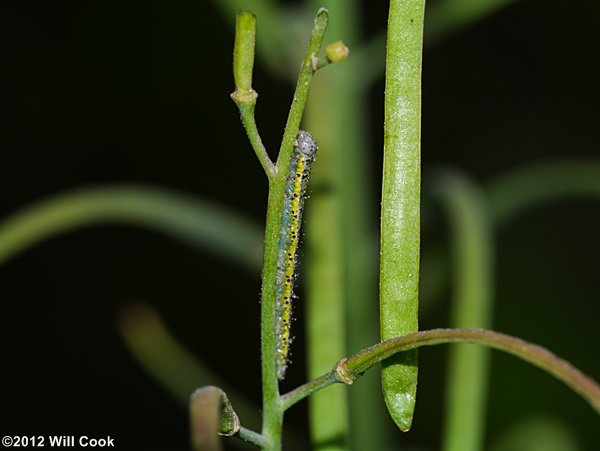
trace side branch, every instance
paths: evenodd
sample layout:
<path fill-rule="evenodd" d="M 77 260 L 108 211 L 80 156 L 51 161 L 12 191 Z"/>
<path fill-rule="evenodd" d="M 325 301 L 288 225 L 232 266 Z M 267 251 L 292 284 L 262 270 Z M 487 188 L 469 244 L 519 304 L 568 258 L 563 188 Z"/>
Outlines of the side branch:
<path fill-rule="evenodd" d="M 242 122 L 255 153 L 265 172 L 270 179 L 276 174 L 275 166 L 269 157 L 263 144 L 256 125 L 254 112 L 258 95 L 252 87 L 252 78 L 255 53 L 256 29 L 256 16 L 248 11 L 239 11 L 236 17 L 236 26 L 234 50 L 233 67 L 235 86 L 235 91 L 230 95 L 240 112 Z"/>
<path fill-rule="evenodd" d="M 256 124 L 254 110 L 255 112 L 256 99 L 258 95 L 255 91 L 251 91 L 256 95 L 253 99 L 247 101 L 239 100 L 235 95 L 237 91 L 230 95 L 238 107 L 243 125 L 245 129 L 250 142 L 255 153 L 268 178 L 271 179 L 275 176 L 277 169 L 275 165 L 270 158 L 262 141 Z"/>
<path fill-rule="evenodd" d="M 340 360 L 332 371 L 293 390 L 281 398 L 282 406 L 286 409 L 313 393 L 334 383 L 341 382 L 350 385 L 374 365 L 398 353 L 418 348 L 422 346 L 429 346 L 441 344 L 463 342 L 483 345 L 506 352 L 544 370 L 563 382 L 582 397 L 600 414 L 600 386 L 592 379 L 566 361 L 557 356 L 545 348 L 508 335 L 492 331 L 480 329 L 432 329 L 389 339 L 365 349 L 350 357 Z"/>

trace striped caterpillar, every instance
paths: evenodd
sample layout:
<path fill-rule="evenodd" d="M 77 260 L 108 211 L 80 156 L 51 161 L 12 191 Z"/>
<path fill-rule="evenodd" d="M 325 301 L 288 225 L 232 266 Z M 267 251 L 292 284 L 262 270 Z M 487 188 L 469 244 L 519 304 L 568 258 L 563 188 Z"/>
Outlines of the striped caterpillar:
<path fill-rule="evenodd" d="M 310 133 L 300 130 L 296 138 L 286 184 L 279 237 L 276 294 L 276 303 L 277 367 L 277 375 L 279 380 L 284 379 L 288 361 L 289 348 L 292 340 L 290 333 L 292 317 L 292 300 L 295 296 L 293 292 L 294 282 L 296 278 L 297 254 L 306 188 L 310 173 L 310 167 L 315 158 L 317 146 L 315 141 Z"/>

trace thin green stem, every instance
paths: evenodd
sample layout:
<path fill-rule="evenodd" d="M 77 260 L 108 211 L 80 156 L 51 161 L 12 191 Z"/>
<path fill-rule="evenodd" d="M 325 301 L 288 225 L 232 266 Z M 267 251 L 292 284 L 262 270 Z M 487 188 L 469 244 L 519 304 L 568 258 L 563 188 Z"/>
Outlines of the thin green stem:
<path fill-rule="evenodd" d="M 317 58 L 323 41 L 329 18 L 329 12 L 322 7 L 318 12 L 316 16 L 307 51 L 304 58 L 297 82 L 295 92 L 285 128 L 280 150 L 277 161 L 277 167 L 288 168 L 290 163 L 295 139 L 298 132 L 306 103 L 310 86 L 315 70 L 313 66 L 314 58 Z M 285 181 L 285 175 L 280 175 L 277 181 Z"/>
<path fill-rule="evenodd" d="M 318 378 L 319 383 L 312 381 L 287 394 L 282 398 L 296 403 L 312 393 L 336 382 L 341 382 L 351 386 L 365 372 L 376 364 L 390 358 L 398 353 L 409 351 L 424 346 L 429 346 L 452 343 L 471 343 L 487 346 L 515 356 L 545 371 L 564 383 L 588 402 L 596 412 L 600 414 L 600 387 L 595 381 L 567 362 L 541 346 L 527 342 L 518 338 L 490 330 L 476 329 L 434 329 L 392 338 L 367 348 L 348 358 L 340 360 L 332 371 Z"/>
<path fill-rule="evenodd" d="M 277 169 L 269 157 L 260 137 L 255 120 L 255 108 L 258 95 L 252 87 L 252 81 L 255 52 L 256 28 L 256 16 L 248 11 L 238 11 L 236 18 L 236 28 L 234 48 L 233 67 L 235 90 L 231 95 L 232 100 L 236 103 L 240 112 L 242 122 L 247 133 L 250 142 L 257 157 L 269 179 L 273 177 Z"/>
<path fill-rule="evenodd" d="M 384 152 L 381 225 L 380 304 L 380 326 L 382 339 L 413 332 L 418 329 L 418 293 L 420 242 L 420 165 L 421 111 L 421 73 L 424 0 L 391 0 L 389 13 L 386 70 Z M 417 352 L 409 352 L 395 357 L 385 362 L 382 369 L 382 383 L 385 400 L 392 418 L 402 431 L 410 430 L 416 399 L 417 375 Z"/>
<path fill-rule="evenodd" d="M 277 171 L 275 165 L 271 160 L 262 141 L 257 128 L 254 115 L 256 101 L 244 104 L 238 103 L 241 119 L 252 147 L 260 163 L 268 178 L 272 179 Z"/>
<path fill-rule="evenodd" d="M 440 0 L 442 1 L 427 3 L 424 34 L 425 44 L 430 44 L 443 39 L 451 34 L 476 23 L 515 2 L 517 0 Z M 386 38 L 383 31 L 376 34 L 360 46 L 353 48 L 351 57 L 348 62 L 351 71 L 356 73 L 362 89 L 367 89 L 384 75 Z"/>
<path fill-rule="evenodd" d="M 235 436 L 245 441 L 253 444 L 262 449 L 267 448 L 268 444 L 264 436 L 256 432 L 246 428 L 242 426 L 240 428 Z"/>
<path fill-rule="evenodd" d="M 159 382 L 166 391 L 177 399 L 182 406 L 188 407 L 190 394 L 199 386 L 214 385 L 220 386 L 231 400 L 237 414 L 242 422 L 253 429 L 260 428 L 259 407 L 234 388 L 223 382 L 222 378 L 193 355 L 171 332 L 164 323 L 159 314 L 150 304 L 140 302 L 127 305 L 119 314 L 117 326 L 125 344 L 139 364 L 154 378 Z M 289 442 L 285 449 L 300 451 L 302 440 L 293 430 L 284 430 Z M 243 443 L 234 440 L 233 446 L 245 448 Z"/>
<path fill-rule="evenodd" d="M 471 180 L 460 174 L 453 171 L 445 171 L 437 173 L 434 181 L 435 192 L 440 200 L 449 220 L 451 233 L 450 240 L 453 246 L 453 278 L 451 326 L 456 329 L 469 327 L 489 328 L 491 324 L 493 297 L 493 242 L 489 214 L 484 194 Z M 459 345 L 452 348 L 450 352 L 446 390 L 445 422 L 442 449 L 449 451 L 477 451 L 483 448 L 486 412 L 487 384 L 489 368 L 489 350 L 484 347 L 476 347 L 465 345 Z"/>
<path fill-rule="evenodd" d="M 238 11 L 236 15 L 235 39 L 234 46 L 233 71 L 236 90 L 232 96 L 243 97 L 248 96 L 252 98 L 256 97 L 252 87 L 252 80 L 255 52 L 256 30 L 256 17 L 251 11 Z"/>
<path fill-rule="evenodd" d="M 269 445 L 264 449 L 275 451 L 281 449 L 281 433 L 283 418 L 283 410 L 280 402 L 277 375 L 276 298 L 277 269 L 279 238 L 286 181 L 286 169 L 277 172 L 270 181 L 269 186 L 262 285 L 261 318 L 261 350 L 263 401 L 263 428 L 262 433 Z M 307 52 L 303 62 L 285 130 L 277 163 L 277 168 L 289 168 L 293 146 L 299 127 L 313 73 L 312 61 L 318 54 L 326 30 L 328 19 L 328 12 L 323 9 L 317 13 Z"/>
<path fill-rule="evenodd" d="M 307 329 L 307 369 L 309 378 L 317 376 L 330 368 L 331 363 L 348 354 L 348 349 L 357 350 L 377 339 L 377 331 L 365 339 L 363 331 L 377 324 L 376 306 L 370 303 L 371 315 L 362 315 L 353 322 L 350 313 L 361 307 L 365 299 L 372 299 L 376 289 L 375 274 L 364 271 L 366 263 L 362 245 L 372 216 L 369 211 L 366 153 L 366 91 L 361 91 L 357 83 L 361 72 L 352 70 L 349 64 L 353 58 L 353 46 L 360 41 L 361 21 L 359 2 L 355 0 L 311 0 L 312 5 L 323 4 L 331 13 L 332 20 L 328 30 L 328 40 L 342 40 L 351 47 L 349 59 L 333 69 L 323 72 L 313 84 L 311 99 L 305 116 L 307 127 L 319 142 L 320 152 L 314 166 L 311 184 L 311 200 L 307 207 L 306 248 L 307 291 L 306 325 Z M 309 405 L 309 425 L 313 449 L 321 451 L 341 451 L 351 449 L 384 449 L 379 443 L 382 437 L 378 430 L 384 422 L 385 409 L 377 418 L 370 406 L 375 398 L 368 396 L 355 411 L 358 421 L 354 421 L 349 403 L 355 402 L 350 397 L 361 394 L 360 390 L 350 393 L 340 386 L 311 397 Z M 362 388 L 378 390 L 379 381 L 375 379 L 373 384 Z M 366 445 L 358 437 L 369 428 Z M 370 262 L 377 265 L 376 257 Z"/>
<path fill-rule="evenodd" d="M 344 366 L 343 373 L 354 379 L 374 364 L 399 352 L 419 347 L 446 343 L 467 342 L 480 344 L 509 353 L 527 362 L 544 370 L 563 382 L 588 401 L 595 410 L 600 414 L 600 387 L 595 381 L 584 374 L 570 364 L 539 345 L 532 344 L 518 338 L 492 331 L 477 329 L 434 329 L 391 339 L 378 344 L 348 359 Z"/>
<path fill-rule="evenodd" d="M 552 416 L 532 412 L 528 413 L 520 411 L 518 421 L 513 421 L 511 425 L 503 430 L 486 449 L 490 451 L 513 451 L 517 450 L 538 451 L 583 451 L 584 449 L 579 442 L 580 438 L 572 423 L 572 416 L 568 415 Z"/>
<path fill-rule="evenodd" d="M 141 302 L 137 302 L 128 305 L 119 312 L 118 325 L 119 332 L 126 345 L 138 363 L 166 389 L 169 393 L 175 397 L 183 404 L 187 406 L 189 402 L 189 396 L 198 386 L 211 385 L 218 385 L 225 391 L 232 400 L 238 414 L 244 423 L 253 427 L 259 427 L 260 423 L 257 418 L 258 408 L 241 393 L 224 383 L 221 377 L 200 361 L 196 359 L 192 352 L 176 339 L 164 323 L 158 313 L 151 305 Z"/>
<path fill-rule="evenodd" d="M 276 0 L 214 0 L 213 4 L 221 10 L 223 16 L 228 20 L 235 15 L 240 8 L 253 11 L 256 16 L 260 18 L 260 32 L 257 37 L 259 52 L 259 57 L 268 67 L 272 72 L 280 74 L 284 73 L 285 64 L 281 63 L 282 57 L 285 53 L 285 30 Z"/>
<path fill-rule="evenodd" d="M 337 360 L 346 354 L 345 317 L 343 285 L 342 246 L 340 230 L 339 199 L 330 193 L 336 190 L 321 190 L 332 174 L 327 169 L 332 158 L 331 149 L 319 140 L 320 154 L 313 172 L 311 183 L 311 198 L 307 208 L 306 241 L 305 245 L 307 282 L 306 299 L 307 367 L 309 378 L 315 377 L 329 369 L 332 362 Z M 329 451 L 346 449 L 348 426 L 348 393 L 341 386 L 334 389 L 319 393 L 310 399 L 309 410 L 309 421 L 312 449 Z M 314 115 L 308 115 L 308 128 L 320 138 L 319 130 L 313 127 Z M 322 104 L 322 99 L 316 95 L 308 111 L 313 110 Z"/>
<path fill-rule="evenodd" d="M 488 190 L 491 212 L 498 227 L 502 227 L 524 211 L 540 204 L 576 196 L 589 196 L 600 197 L 600 160 L 571 160 L 537 164 L 510 172 L 498 177 L 489 184 Z"/>
<path fill-rule="evenodd" d="M 261 234 L 257 224 L 222 207 L 169 190 L 132 185 L 108 185 L 101 187 L 82 188 L 54 196 L 25 208 L 4 219 L 0 226 L 0 264 L 44 240 L 90 225 L 108 223 L 133 225 L 159 231 L 182 241 L 213 251 L 254 270 L 260 268 Z"/>
<path fill-rule="evenodd" d="M 482 20 L 516 1 L 517 0 L 440 0 L 442 1 L 427 3 L 424 36 L 426 45 L 443 39 L 451 34 L 476 23 Z M 373 36 L 365 43 L 352 49 L 352 56 L 348 62 L 351 71 L 356 73 L 362 89 L 367 89 L 383 76 L 385 64 L 385 44 L 386 38 L 385 33 L 381 31 Z"/>
<path fill-rule="evenodd" d="M 335 372 L 332 371 L 321 376 L 306 383 L 281 397 L 282 406 L 285 411 L 303 399 L 332 384 L 338 382 Z"/>

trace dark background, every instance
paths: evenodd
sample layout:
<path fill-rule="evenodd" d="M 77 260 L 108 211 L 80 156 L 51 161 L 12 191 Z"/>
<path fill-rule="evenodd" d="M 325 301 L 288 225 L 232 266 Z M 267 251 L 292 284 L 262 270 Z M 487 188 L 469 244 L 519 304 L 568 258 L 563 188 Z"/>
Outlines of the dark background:
<path fill-rule="evenodd" d="M 0 133 L 0 215 L 5 218 L 20 207 L 74 187 L 119 182 L 133 182 L 166 187 L 218 202 L 262 223 L 266 207 L 266 181 L 247 142 L 229 93 L 232 89 L 231 56 L 234 17 L 224 18 L 210 1 L 143 1 L 63 2 L 5 2 L 0 9 L 2 129 Z M 0 267 L 2 309 L 0 333 L 2 364 L 0 424 L 1 434 L 111 434 L 123 449 L 187 449 L 187 412 L 140 368 L 122 344 L 115 325 L 118 310 L 132 300 L 143 299 L 156 307 L 177 338 L 228 381 L 259 403 L 259 273 L 252 274 L 222 259 L 152 232 L 120 226 L 95 226 L 44 242 Z M 590 0 L 521 1 L 426 48 L 424 56 L 423 133 L 423 174 L 440 165 L 460 168 L 479 182 L 530 162 L 578 156 L 600 157 L 598 139 L 600 2 Z M 597 346 L 600 342 L 598 287 L 600 205 L 593 199 L 557 203 L 525 214 L 498 235 L 497 302 L 494 328 L 544 345 L 598 379 L 600 375 Z M 540 413 L 560 419 L 576 434 L 583 449 L 594 450 L 598 420 L 589 406 L 551 377 L 510 357 L 494 352 L 488 422 L 490 442 L 520 418 Z M 414 430 L 398 442 L 418 444 L 421 449 L 438 449 L 446 346 L 421 352 L 420 398 Z M 293 89 L 283 80 L 271 76 L 258 64 L 254 84 L 260 95 L 258 122 L 268 149 L 277 148 Z M 373 179 L 379 184 L 383 106 L 383 80 L 372 89 Z M 369 35 L 385 27 L 387 2 L 365 8 Z M 447 325 L 446 312 L 441 301 L 434 311 L 423 313 L 422 328 Z M 301 319 L 290 385 L 302 382 Z M 232 357 L 213 337 L 223 340 L 232 324 L 238 352 Z M 305 434 L 304 404 L 288 418 L 300 435 Z M 198 324 L 210 319 L 212 330 Z"/>

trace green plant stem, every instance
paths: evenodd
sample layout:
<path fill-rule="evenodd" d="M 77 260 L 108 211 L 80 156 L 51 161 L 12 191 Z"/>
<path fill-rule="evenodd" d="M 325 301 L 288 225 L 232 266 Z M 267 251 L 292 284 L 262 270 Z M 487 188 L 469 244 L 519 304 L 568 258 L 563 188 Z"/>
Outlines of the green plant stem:
<path fill-rule="evenodd" d="M 293 147 L 308 94 L 310 82 L 313 76 L 312 59 L 317 56 L 327 27 L 328 15 L 326 10 L 320 9 L 315 20 L 307 52 L 303 62 L 285 130 L 276 167 L 281 168 L 269 182 L 269 193 L 266 224 L 261 305 L 261 345 L 263 404 L 263 435 L 268 442 L 267 450 L 279 450 L 281 446 L 281 433 L 283 418 L 283 410 L 280 405 L 276 364 L 277 356 L 276 317 L 276 287 L 279 238 L 287 170 L 290 164 Z"/>
<path fill-rule="evenodd" d="M 505 225 L 522 212 L 540 204 L 576 196 L 600 196 L 600 160 L 571 160 L 537 164 L 510 172 L 497 178 L 490 183 L 487 190 L 490 203 L 491 213 L 498 228 Z"/>
<path fill-rule="evenodd" d="M 313 172 L 311 183 L 311 199 L 307 206 L 306 243 L 306 264 L 307 284 L 306 297 L 307 365 L 308 377 L 313 378 L 327 370 L 332 363 L 346 354 L 345 339 L 343 281 L 341 240 L 339 236 L 339 205 L 334 197 L 320 189 L 328 175 L 323 172 L 330 160 L 329 149 L 319 140 L 320 151 L 318 166 Z M 309 421 L 312 449 L 323 451 L 346 449 L 348 426 L 348 394 L 341 386 L 334 389 L 319 393 L 310 399 L 309 410 Z M 320 137 L 311 124 L 308 128 Z M 313 102 L 310 108 L 314 108 L 321 101 Z"/>
<path fill-rule="evenodd" d="M 189 402 L 189 396 L 198 386 L 209 385 L 217 385 L 223 388 L 235 406 L 236 411 L 244 423 L 258 428 L 260 424 L 257 420 L 258 407 L 235 389 L 223 383 L 221 378 L 202 363 L 198 361 L 188 349 L 173 336 L 161 319 L 158 313 L 151 305 L 141 302 L 137 302 L 128 305 L 120 311 L 118 319 L 118 328 L 121 336 L 134 357 L 147 372 L 160 382 L 163 387 L 179 401 L 187 406 Z"/>
<path fill-rule="evenodd" d="M 420 238 L 420 142 L 421 100 L 421 71 L 424 0 L 392 0 L 390 4 L 386 64 L 385 116 L 381 230 L 380 303 L 380 323 L 382 340 L 418 330 L 418 293 Z M 416 397 L 417 375 L 417 352 L 409 352 L 395 357 L 384 363 L 382 370 L 382 382 L 385 400 L 392 417 L 402 431 L 410 430 Z"/>
<path fill-rule="evenodd" d="M 156 310 L 149 303 L 137 302 L 128 305 L 120 311 L 117 321 L 119 332 L 134 358 L 153 378 L 157 380 L 168 393 L 175 397 L 182 406 L 188 407 L 190 394 L 199 386 L 214 385 L 221 387 L 231 400 L 237 414 L 245 425 L 255 429 L 260 428 L 259 407 L 234 388 L 223 382 L 223 379 L 194 356 L 192 352 L 176 339 L 164 323 Z M 291 430 L 285 430 L 289 443 L 286 449 L 299 450 L 300 437 Z M 242 442 L 234 441 L 232 445 L 242 449 L 249 448 Z"/>
<path fill-rule="evenodd" d="M 256 432 L 241 426 L 236 436 L 237 437 L 245 441 L 253 444 L 262 449 L 267 448 L 268 444 L 264 436 Z"/>
<path fill-rule="evenodd" d="M 343 366 L 344 374 L 352 379 L 357 377 L 375 363 L 387 358 L 402 350 L 407 350 L 426 345 L 426 346 L 454 342 L 466 342 L 482 344 L 506 352 L 522 359 L 544 370 L 563 382 L 588 401 L 595 410 L 600 414 L 600 386 L 593 380 L 568 363 L 541 346 L 532 344 L 518 338 L 492 331 L 477 329 L 434 329 L 384 341 L 350 358 Z"/>
<path fill-rule="evenodd" d="M 255 109 L 256 99 L 252 103 L 238 103 L 241 119 L 252 147 L 264 171 L 269 179 L 273 178 L 276 172 L 276 168 L 274 164 L 271 160 L 268 154 L 260 136 L 258 130 L 255 120 Z"/>
<path fill-rule="evenodd" d="M 462 342 L 483 345 L 511 354 L 547 372 L 563 382 L 588 402 L 596 412 L 600 414 L 600 386 L 592 379 L 567 362 L 549 351 L 545 348 L 508 335 L 488 330 L 476 329 L 434 329 L 409 334 L 404 336 L 392 338 L 367 348 L 352 356 L 339 361 L 331 372 L 322 376 L 315 381 L 311 381 L 283 396 L 287 406 L 293 405 L 309 395 L 334 383 L 340 382 L 351 385 L 366 371 L 376 364 L 397 354 L 425 346 Z"/>
<path fill-rule="evenodd" d="M 453 279 L 451 327 L 456 328 L 466 328 L 470 327 L 489 328 L 491 324 L 493 297 L 493 239 L 486 199 L 483 193 L 471 180 L 456 172 L 444 171 L 438 173 L 434 180 L 435 191 L 445 210 L 450 224 L 450 241 L 453 246 Z M 489 350 L 484 347 L 476 347 L 460 344 L 450 350 L 446 391 L 445 423 L 441 449 L 448 451 L 477 451 L 483 449 L 486 412 L 487 384 L 489 369 Z"/>
<path fill-rule="evenodd" d="M 294 95 L 284 132 L 279 154 L 277 160 L 277 167 L 288 168 L 290 163 L 295 140 L 297 135 L 307 99 L 310 85 L 314 74 L 313 59 L 318 57 L 319 51 L 321 47 L 328 24 L 329 16 L 327 9 L 321 8 L 318 12 L 315 20 L 309 43 L 298 78 Z M 277 181 L 285 181 L 285 174 L 278 176 Z"/>
<path fill-rule="evenodd" d="M 285 411 L 290 408 L 303 399 L 314 394 L 323 388 L 327 387 L 335 383 L 340 382 L 337 378 L 335 371 L 331 371 L 319 377 L 318 377 L 286 394 L 281 397 L 282 405 Z"/>
<path fill-rule="evenodd" d="M 515 2 L 516 0 L 443 0 L 427 4 L 424 35 L 426 45 L 443 39 L 451 34 L 476 23 Z M 385 64 L 386 35 L 383 31 L 374 35 L 365 43 L 352 49 L 352 56 L 349 60 L 350 71 L 356 74 L 362 89 L 367 89 L 383 75 Z"/>
<path fill-rule="evenodd" d="M 234 82 L 236 87 L 235 96 L 250 96 L 255 98 L 256 96 L 252 88 L 252 81 L 255 53 L 256 31 L 256 17 L 251 11 L 238 11 L 236 15 L 235 38 L 234 47 L 233 68 Z"/>
<path fill-rule="evenodd" d="M 40 201 L 5 218 L 0 225 L 0 265 L 43 240 L 86 226 L 105 223 L 134 225 L 158 231 L 188 243 L 205 248 L 255 270 L 260 267 L 261 242 L 260 229 L 257 224 L 222 207 L 168 190 L 132 185 L 108 185 L 101 187 L 81 188 Z"/>
<path fill-rule="evenodd" d="M 367 115 L 366 88 L 359 83 L 362 70 L 354 70 L 349 64 L 354 58 L 354 45 L 360 42 L 361 14 L 357 0 L 312 0 L 312 5 L 321 4 L 330 10 L 332 19 L 328 29 L 328 40 L 342 39 L 350 48 L 349 60 L 321 73 L 313 85 L 311 97 L 305 116 L 307 127 L 319 141 L 320 150 L 313 172 L 311 184 L 311 200 L 307 207 L 306 266 L 308 272 L 307 303 L 308 376 L 315 377 L 328 369 L 333 361 L 376 340 L 377 308 L 375 304 L 364 303 L 364 299 L 372 299 L 376 289 L 375 271 L 365 271 L 365 267 L 377 266 L 377 252 L 369 254 L 365 251 L 372 230 L 369 191 L 366 134 Z M 313 448 L 323 451 L 354 449 L 382 449 L 385 410 L 380 402 L 364 391 L 374 392 L 380 388 L 375 374 L 357 390 L 349 393 L 341 387 L 320 393 L 309 400 L 309 422 Z M 355 407 L 348 409 L 348 401 Z"/>
<path fill-rule="evenodd" d="M 562 415 L 562 418 L 551 416 L 547 414 L 529 414 L 531 416 L 521 417 L 506 429 L 505 428 L 488 449 L 490 451 L 513 451 L 517 450 L 538 451 L 584 451 L 578 441 L 579 438 L 568 415 Z"/>
<path fill-rule="evenodd" d="M 221 10 L 223 16 L 228 20 L 236 14 L 240 8 L 253 11 L 256 16 L 260 18 L 260 32 L 257 36 L 257 42 L 259 49 L 259 56 L 272 72 L 280 74 L 285 73 L 284 67 L 286 66 L 281 64 L 282 56 L 285 52 L 284 43 L 285 30 L 279 12 L 277 2 L 273 0 L 214 0 L 213 4 Z"/>
<path fill-rule="evenodd" d="M 256 24 L 256 17 L 253 13 L 246 11 L 238 11 L 236 18 L 236 28 L 234 50 L 233 67 L 235 86 L 235 90 L 231 95 L 232 100 L 236 103 L 240 112 L 242 122 L 255 153 L 265 172 L 270 179 L 274 176 L 276 169 L 273 163 L 269 157 L 260 137 L 255 120 L 255 108 L 258 95 L 252 88 L 253 67 L 255 54 Z"/>

